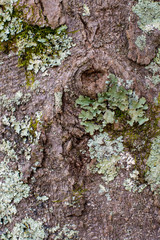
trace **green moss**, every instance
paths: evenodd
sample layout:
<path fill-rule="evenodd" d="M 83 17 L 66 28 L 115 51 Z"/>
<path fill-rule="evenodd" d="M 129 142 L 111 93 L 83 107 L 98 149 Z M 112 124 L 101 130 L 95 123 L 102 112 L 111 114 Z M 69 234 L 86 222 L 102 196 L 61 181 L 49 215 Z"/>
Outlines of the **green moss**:
<path fill-rule="evenodd" d="M 158 2 L 153 1 L 149 0 L 138 0 L 138 3 L 134 6 L 132 8 L 133 12 L 139 17 L 138 24 L 139 28 L 143 30 L 144 31 L 148 32 L 154 29 L 156 29 L 160 30 L 160 3 Z"/>

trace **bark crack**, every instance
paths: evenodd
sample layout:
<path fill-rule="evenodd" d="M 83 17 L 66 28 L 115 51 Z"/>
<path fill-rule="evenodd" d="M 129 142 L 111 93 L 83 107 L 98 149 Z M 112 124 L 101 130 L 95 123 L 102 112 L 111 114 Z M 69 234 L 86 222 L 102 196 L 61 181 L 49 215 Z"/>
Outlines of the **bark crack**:
<path fill-rule="evenodd" d="M 47 24 L 48 24 L 48 19 L 46 15 L 44 13 L 44 8 L 43 1 L 41 0 L 39 0 L 39 3 L 42 10 L 42 13 Z"/>

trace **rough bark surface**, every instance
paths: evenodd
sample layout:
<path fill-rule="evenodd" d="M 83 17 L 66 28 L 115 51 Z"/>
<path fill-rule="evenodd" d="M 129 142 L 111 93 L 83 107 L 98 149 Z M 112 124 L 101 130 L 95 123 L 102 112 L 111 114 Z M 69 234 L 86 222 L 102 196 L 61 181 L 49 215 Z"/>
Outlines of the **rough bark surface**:
<path fill-rule="evenodd" d="M 159 30 L 155 31 L 151 37 L 147 36 L 147 46 L 143 52 L 135 45 L 135 38 L 142 33 L 137 24 L 137 18 L 132 11 L 132 7 L 135 1 L 127 0 L 54 0 L 24 0 L 19 3 L 24 7 L 25 18 L 29 23 L 41 26 L 49 26 L 54 29 L 62 24 L 66 24 L 76 46 L 71 49 L 71 54 L 60 66 L 49 69 L 47 77 L 39 72 L 34 78 L 40 82 L 36 91 L 26 86 L 25 70 L 18 67 L 18 58 L 15 53 L 10 54 L 0 53 L 2 63 L 0 67 L 0 92 L 11 98 L 19 89 L 24 93 L 30 93 L 31 97 L 28 103 L 19 106 L 16 112 L 17 119 L 21 119 L 28 115 L 33 116 L 36 111 L 42 111 L 43 121 L 41 128 L 41 135 L 37 146 L 32 147 L 30 161 L 26 163 L 23 158 L 17 163 L 10 163 L 13 169 L 20 169 L 23 173 L 23 181 L 31 187 L 29 197 L 22 200 L 17 205 L 17 212 L 12 222 L 6 226 L 11 230 L 15 224 L 27 216 L 31 217 L 36 220 L 42 220 L 46 233 L 57 225 L 75 224 L 78 235 L 77 239 L 88 240 L 160 240 L 160 198 L 152 192 L 148 186 L 140 193 L 126 191 L 122 183 L 129 174 L 125 169 L 121 170 L 118 176 L 108 184 L 111 201 L 107 201 L 105 194 L 99 194 L 99 184 L 104 185 L 101 175 L 95 174 L 88 170 L 88 165 L 94 164 L 90 158 L 87 143 L 90 137 L 81 125 L 78 116 L 81 110 L 75 107 L 75 102 L 79 95 L 83 95 L 95 98 L 96 94 L 104 90 L 108 74 L 112 73 L 125 80 L 133 80 L 133 88 L 140 97 L 144 96 L 151 105 L 160 90 L 160 85 L 154 86 L 146 76 L 150 74 L 143 66 L 149 64 L 155 56 L 157 47 L 159 43 Z M 1 139 L 15 140 L 16 136 L 9 130 L 1 124 Z M 62 93 L 62 106 L 56 104 L 55 95 L 58 91 Z M 46 195 L 49 199 L 44 202 L 37 201 L 35 197 Z M 88 6 L 90 14 L 84 14 L 84 3 Z M 55 236 L 50 232 L 45 239 L 52 240 Z M 73 205 L 75 193 L 79 194 L 77 201 Z M 17 152 L 21 147 L 21 143 L 17 143 Z M 1 111 L 1 120 L 6 112 Z M 36 171 L 33 170 L 37 161 Z M 3 225 L 1 232 L 5 231 Z M 2 160 L 4 155 L 0 154 Z M 82 151 L 86 151 L 85 155 Z"/>

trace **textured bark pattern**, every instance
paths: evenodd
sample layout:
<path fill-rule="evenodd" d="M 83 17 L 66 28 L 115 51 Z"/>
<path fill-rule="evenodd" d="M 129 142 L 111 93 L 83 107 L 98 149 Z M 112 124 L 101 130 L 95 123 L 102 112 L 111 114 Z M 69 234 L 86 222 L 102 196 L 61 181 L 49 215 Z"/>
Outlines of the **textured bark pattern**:
<path fill-rule="evenodd" d="M 31 93 L 32 97 L 30 101 L 16 112 L 17 117 L 21 119 L 26 115 L 33 115 L 37 111 L 42 111 L 44 124 L 38 146 L 32 149 L 31 160 L 28 166 L 22 159 L 15 168 L 21 167 L 24 179 L 31 187 L 30 196 L 19 203 L 17 207 L 18 211 L 8 229 L 12 229 L 15 222 L 19 221 L 27 215 L 44 222 L 46 230 L 58 224 L 75 224 L 79 233 L 78 239 L 87 240 L 160 240 L 159 226 L 160 222 L 160 199 L 154 196 L 148 187 L 141 193 L 131 193 L 125 190 L 122 184 L 128 173 L 124 169 L 115 180 L 108 185 L 112 201 L 107 201 L 106 196 L 99 194 L 99 185 L 103 183 L 101 176 L 92 173 L 87 169 L 90 159 L 87 147 L 87 142 L 89 138 L 80 124 L 78 117 L 80 110 L 75 107 L 75 101 L 80 94 L 95 97 L 97 93 L 103 91 L 108 74 L 113 73 L 122 79 L 135 81 L 133 87 L 140 96 L 144 96 L 151 104 L 158 91 L 158 87 L 153 86 L 145 76 L 147 71 L 142 65 L 149 64 L 155 55 L 155 50 L 159 43 L 159 32 L 155 32 L 152 38 L 147 40 L 147 47 L 145 51 L 140 51 L 134 43 L 136 38 L 140 33 L 131 9 L 135 1 L 127 0 L 53 0 L 24 0 L 20 3 L 25 6 L 23 10 L 28 21 L 33 24 L 49 26 L 53 28 L 65 23 L 68 27 L 68 32 L 77 31 L 70 34 L 77 45 L 71 49 L 71 55 L 59 66 L 48 70 L 49 76 L 43 76 L 40 72 L 35 77 L 40 83 L 38 90 L 34 91 L 26 87 L 25 70 L 17 67 L 17 58 L 14 53 L 11 57 L 2 52 L 0 56 L 3 63 L 0 67 L 0 87 L 1 93 L 11 97 L 19 90 Z M 77 205 L 66 205 L 66 201 L 71 203 L 73 194 L 78 189 L 85 189 Z M 61 110 L 55 110 L 55 92 L 63 92 L 63 104 Z M 36 200 L 37 195 L 50 197 L 48 201 L 38 204 Z M 1 138 L 11 138 L 2 126 L 1 131 Z M 84 3 L 88 6 L 91 16 L 84 16 Z M 35 173 L 31 168 L 36 160 L 40 161 Z M 86 155 L 82 154 L 80 150 L 87 150 Z M 52 234 L 47 239 L 54 239 Z M 147 81 L 151 86 L 147 89 Z M 131 21 L 127 20 L 131 14 Z M 34 8 L 34 16 L 31 12 Z"/>

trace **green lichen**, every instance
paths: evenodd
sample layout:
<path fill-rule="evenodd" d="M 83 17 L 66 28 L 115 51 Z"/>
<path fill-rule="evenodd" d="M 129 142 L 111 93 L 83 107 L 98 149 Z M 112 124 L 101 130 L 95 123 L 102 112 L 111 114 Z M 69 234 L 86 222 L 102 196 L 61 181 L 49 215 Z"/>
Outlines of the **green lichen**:
<path fill-rule="evenodd" d="M 151 187 L 151 190 L 155 192 L 160 194 L 160 136 L 157 136 L 153 141 L 151 148 L 151 151 L 149 157 L 147 161 L 148 171 L 147 170 L 145 178 L 148 183 Z"/>
<path fill-rule="evenodd" d="M 145 67 L 152 75 L 152 77 L 147 76 L 146 78 L 149 78 L 154 85 L 156 85 L 160 83 L 160 50 L 159 48 L 156 56 L 153 60 L 149 65 Z"/>
<path fill-rule="evenodd" d="M 61 91 L 56 92 L 54 93 L 55 101 L 55 109 L 56 113 L 61 113 L 62 112 L 62 108 L 63 102 L 62 103 L 63 99 L 62 100 L 63 96 L 63 92 Z"/>
<path fill-rule="evenodd" d="M 108 77 L 110 81 L 107 87 L 107 92 L 99 93 L 96 100 L 91 99 L 88 97 L 80 96 L 76 101 L 76 105 L 79 105 L 83 109 L 78 117 L 81 119 L 81 125 L 85 126 L 85 131 L 93 135 L 96 130 L 103 131 L 107 124 L 112 124 L 121 120 L 121 117 L 125 118 L 128 124 L 132 127 L 135 122 L 141 125 L 149 120 L 145 116 L 145 111 L 149 107 L 147 106 L 145 98 L 143 97 L 139 99 L 137 95 L 131 90 L 127 90 L 124 86 L 122 79 L 118 79 L 115 75 L 111 74 Z"/>
<path fill-rule="evenodd" d="M 1 46 L 2 50 L 8 51 L 10 49 L 15 49 L 19 57 L 19 66 L 25 67 L 28 76 L 28 72 L 34 73 L 38 73 L 39 70 L 43 72 L 48 68 L 60 65 L 63 60 L 71 53 L 69 49 L 73 46 L 72 42 L 72 38 L 67 36 L 67 26 L 65 25 L 61 26 L 54 30 L 49 27 L 42 27 L 30 25 L 23 21 L 23 17 L 21 11 L 14 7 L 14 3 L 18 1 L 15 0 L 13 1 L 4 1 L 3 4 L 0 8 L 0 38 Z"/>
<path fill-rule="evenodd" d="M 4 95 L 1 96 L 1 100 L 0 102 L 1 108 L 5 114 L 1 118 L 1 125 L 5 131 L 3 133 L 12 132 L 12 136 L 10 136 L 12 142 L 4 138 L 0 143 L 0 150 L 2 157 L 4 154 L 4 157 L 0 164 L 0 178 L 1 182 L 0 201 L 0 224 L 6 224 L 11 221 L 14 214 L 16 214 L 16 205 L 24 198 L 28 197 L 30 189 L 28 185 L 23 183 L 22 179 L 23 177 L 19 170 L 21 167 L 21 163 L 25 160 L 29 161 L 31 157 L 31 150 L 33 145 L 37 144 L 40 136 L 40 129 L 38 129 L 38 124 L 41 125 L 41 113 L 36 111 L 34 118 L 27 116 L 20 120 L 17 120 L 16 114 L 16 110 L 18 110 L 19 106 L 24 104 L 30 99 L 31 95 L 29 94 L 23 94 L 20 90 L 11 98 Z M 18 165 L 18 170 L 14 171 L 11 167 L 14 161 Z M 37 162 L 35 162 L 35 167 L 37 166 Z"/>
<path fill-rule="evenodd" d="M 90 16 L 90 11 L 89 7 L 85 4 L 83 6 L 83 11 L 82 15 L 85 16 Z"/>
<path fill-rule="evenodd" d="M 74 240 L 78 239 L 78 231 L 74 230 L 76 229 L 76 226 L 72 224 L 67 224 L 62 227 L 64 228 L 60 228 L 60 227 L 58 224 L 56 227 L 52 228 L 50 232 L 54 234 L 54 240 L 61 240 L 63 239 L 68 240 L 70 239 Z"/>
<path fill-rule="evenodd" d="M 12 97 L 10 97 L 10 98 L 5 95 L 0 95 L 0 105 L 1 109 L 7 110 L 13 113 L 14 112 L 16 111 L 16 107 L 28 102 L 30 100 L 31 96 L 31 94 L 30 93 L 24 94 L 20 91 L 19 91 Z"/>
<path fill-rule="evenodd" d="M 95 173 L 103 174 L 103 175 L 102 179 L 107 183 L 111 181 L 117 176 L 118 172 L 117 164 L 120 159 L 121 159 L 120 154 L 124 150 L 122 137 L 120 137 L 112 141 L 107 133 L 99 133 L 101 134 L 94 136 L 92 140 L 91 138 L 88 142 L 88 145 L 91 159 L 96 159 L 97 161 L 96 165 L 91 170 Z"/>
<path fill-rule="evenodd" d="M 6 160 L 0 163 L 0 174 L 1 182 L 0 201 L 0 224 L 6 224 L 12 220 L 12 216 L 17 212 L 15 203 L 16 204 L 18 204 L 23 198 L 27 198 L 29 194 L 30 189 L 28 185 L 23 183 L 22 178 L 22 177 L 19 171 L 14 171 L 10 170 L 8 166 L 9 160 L 6 159 Z"/>
<path fill-rule="evenodd" d="M 160 3 L 158 2 L 153 1 L 149 0 L 139 0 L 137 4 L 132 8 L 133 12 L 139 17 L 138 24 L 139 28 L 146 32 L 148 32 L 154 29 L 156 29 L 160 30 Z"/>
<path fill-rule="evenodd" d="M 42 201 L 43 202 L 48 200 L 49 198 L 46 196 L 38 196 L 37 199 L 38 201 Z"/>
<path fill-rule="evenodd" d="M 44 230 L 42 223 L 43 222 L 33 220 L 32 218 L 26 218 L 22 220 L 21 223 L 16 223 L 11 232 L 8 231 L 7 233 L 2 235 L 1 238 L 3 240 L 41 240 L 45 239 L 46 236 Z"/>
<path fill-rule="evenodd" d="M 26 116 L 20 121 L 18 121 L 15 116 L 11 115 L 10 117 L 4 116 L 2 119 L 2 123 L 5 125 L 9 126 L 14 129 L 16 133 L 20 135 L 24 142 L 28 141 L 31 143 L 37 144 L 40 136 L 40 132 L 38 131 L 37 130 L 37 126 L 39 122 L 40 124 L 41 113 L 37 112 L 35 114 L 35 119 L 28 117 L 30 116 Z"/>
<path fill-rule="evenodd" d="M 142 192 L 147 185 L 148 184 L 140 184 L 139 179 L 139 171 L 135 169 L 131 174 L 130 172 L 130 178 L 124 180 L 123 185 L 125 188 L 127 190 L 131 192 L 140 192 L 138 193 Z"/>
<path fill-rule="evenodd" d="M 0 14 L 0 42 L 5 42 L 14 38 L 14 36 L 18 34 L 23 30 L 23 26 L 22 19 L 19 18 L 15 16 L 14 8 L 13 6 L 16 1 L 17 3 L 17 0 L 10 0 L 6 1 L 1 1 Z"/>
<path fill-rule="evenodd" d="M 145 46 L 146 48 L 146 36 L 145 35 L 141 35 L 139 36 L 138 36 L 135 42 L 135 43 L 137 46 L 141 51 L 144 50 Z"/>
<path fill-rule="evenodd" d="M 0 151 L 6 154 L 7 159 L 17 161 L 18 159 L 18 157 L 14 149 L 16 148 L 16 143 L 14 142 L 11 143 L 10 141 L 3 139 L 1 144 L 0 145 Z"/>
<path fill-rule="evenodd" d="M 99 194 L 101 195 L 105 195 L 105 196 L 107 199 L 107 201 L 112 201 L 112 200 L 109 193 L 109 189 L 105 186 L 101 184 L 99 186 L 100 190 L 99 188 Z"/>

